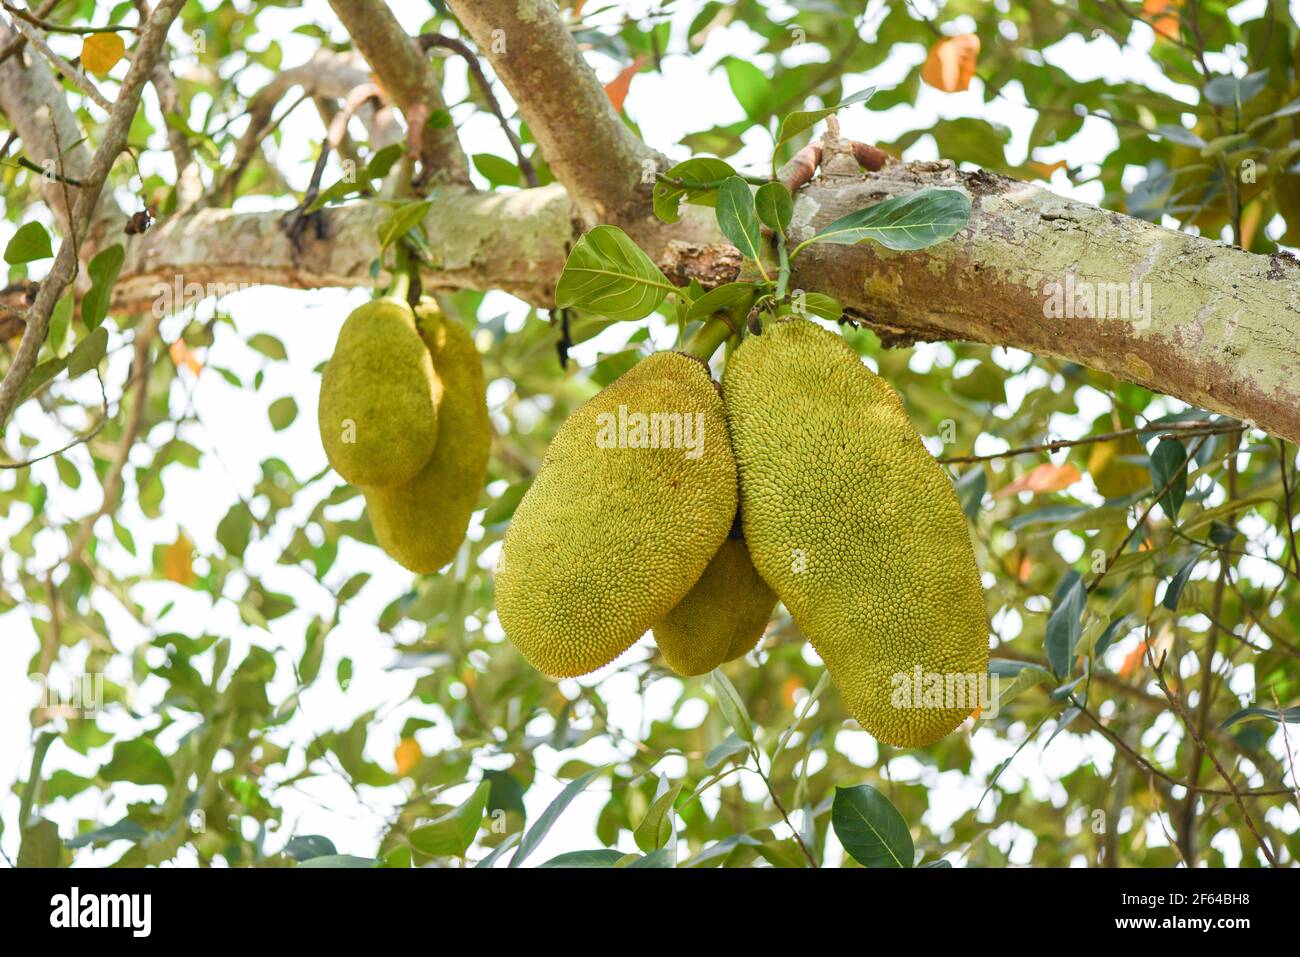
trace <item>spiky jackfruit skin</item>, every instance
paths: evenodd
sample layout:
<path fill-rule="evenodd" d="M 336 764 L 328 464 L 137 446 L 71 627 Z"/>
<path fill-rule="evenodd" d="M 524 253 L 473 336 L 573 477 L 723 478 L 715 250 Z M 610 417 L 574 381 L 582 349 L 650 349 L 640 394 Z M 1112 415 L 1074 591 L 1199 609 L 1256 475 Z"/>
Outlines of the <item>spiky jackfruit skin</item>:
<path fill-rule="evenodd" d="M 405 568 L 418 573 L 433 573 L 453 559 L 463 540 L 484 483 L 491 444 L 491 433 L 481 361 L 469 332 L 461 323 L 441 315 L 434 307 L 423 306 L 417 309 L 421 333 L 426 341 L 443 388 L 438 440 L 428 460 L 412 480 L 400 486 L 363 487 L 371 523 L 380 546 Z"/>
<path fill-rule="evenodd" d="M 987 674 L 987 626 L 980 579 L 965 519 L 950 481 L 922 444 L 893 387 L 869 371 L 845 340 L 805 319 L 775 323 L 760 335 L 747 338 L 728 360 L 723 381 L 724 398 L 739 471 L 744 532 L 754 563 L 822 657 L 851 714 L 877 739 L 898 746 L 924 746 L 951 732 L 978 705 L 978 701 L 920 697 L 899 697 L 901 675 L 911 682 L 919 665 L 927 688 L 930 675 L 961 676 L 964 696 Z"/>
<path fill-rule="evenodd" d="M 556 433 L 537 476 L 517 508 L 505 537 L 496 575 L 496 607 L 505 633 L 537 670 L 554 677 L 580 676 L 608 664 L 633 644 L 688 593 L 728 534 L 737 504 L 736 472 L 720 398 L 705 364 L 681 354 L 659 353 L 647 358 L 576 410 Z M 625 442 L 619 419 L 633 425 L 636 414 L 680 414 L 679 423 L 691 422 L 691 444 L 699 448 L 639 446 L 650 434 L 628 429 Z"/>
<path fill-rule="evenodd" d="M 437 442 L 438 406 L 443 392 L 427 348 L 419 335 L 413 310 L 400 300 L 385 298 L 369 302 L 352 311 L 342 327 L 332 356 L 322 372 L 318 413 L 319 432 L 330 465 L 347 481 L 356 485 L 393 486 L 412 480 L 428 460 Z"/>
<path fill-rule="evenodd" d="M 704 674 L 754 648 L 761 637 L 777 602 L 777 597 L 755 569 L 743 539 L 727 537 L 693 587 L 652 629 L 654 639 L 667 664 L 678 674 L 685 676 Z"/>

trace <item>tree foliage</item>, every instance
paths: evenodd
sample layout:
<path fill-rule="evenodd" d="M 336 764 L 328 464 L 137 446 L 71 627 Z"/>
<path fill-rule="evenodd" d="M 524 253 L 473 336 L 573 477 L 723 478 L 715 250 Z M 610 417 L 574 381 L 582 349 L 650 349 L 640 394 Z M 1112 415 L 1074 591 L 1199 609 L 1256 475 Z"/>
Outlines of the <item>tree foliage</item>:
<path fill-rule="evenodd" d="M 315 393 L 283 386 L 311 381 L 304 338 L 331 338 L 347 308 L 328 324 L 308 306 L 271 324 L 183 297 L 169 317 L 116 313 L 111 304 L 124 246 L 106 243 L 55 308 L 41 354 L 3 439 L 8 456 L 37 462 L 0 471 L 0 631 L 51 690 L 84 689 L 98 708 L 41 700 L 5 814 L 0 846 L 18 864 L 210 862 L 271 866 L 775 866 L 1058 865 L 1293 864 L 1300 853 L 1293 740 L 1300 734 L 1300 555 L 1295 548 L 1296 449 L 1258 430 L 1073 363 L 958 342 L 887 349 L 873 333 L 843 324 L 848 342 L 898 389 L 929 448 L 947 462 L 977 542 L 1002 696 L 995 710 L 928 748 L 901 751 L 877 744 L 849 720 L 820 663 L 782 608 L 758 651 L 702 679 L 675 678 L 646 641 L 594 677 L 557 683 L 534 672 L 502 635 L 493 613 L 492 567 L 503 532 L 558 426 L 577 405 L 692 323 L 788 295 L 777 273 L 714 289 L 674 287 L 616 226 L 598 226 L 576 242 L 553 312 L 507 307 L 490 292 L 445 293 L 442 303 L 476 330 L 497 434 L 480 512 L 458 559 L 439 574 L 412 578 L 378 551 L 359 499 L 323 462 L 291 463 L 273 437 L 311 434 Z M 655 145 L 680 161 L 655 187 L 654 212 L 671 223 L 687 204 L 713 206 L 723 233 L 744 253 L 789 224 L 789 193 L 749 189 L 771 171 L 747 160 L 758 142 L 774 171 L 817 137 L 833 109 L 904 113 L 916 125 L 877 147 L 900 158 L 925 155 L 1085 190 L 1105 208 L 1272 255 L 1300 242 L 1300 35 L 1287 5 L 1202 2 L 816 2 L 787 7 L 748 0 L 650 6 L 635 16 L 581 2 L 564 4 L 566 23 L 634 122 L 638 78 L 690 57 L 733 96 L 736 117 Z M 288 95 L 236 182 L 225 183 L 257 89 L 284 68 L 288 36 L 344 52 L 353 44 L 324 6 L 305 21 L 297 4 L 189 2 L 171 33 L 172 110 L 151 91 L 109 181 L 124 209 L 164 220 L 184 208 L 178 139 L 214 204 L 310 211 L 346 203 L 385 203 L 384 255 L 428 256 L 417 225 L 428 207 L 411 190 L 411 158 L 354 120 L 310 193 L 280 124 L 288 110 L 312 110 Z M 0 369 L 7 368 L 22 329 L 13 323 L 59 247 L 46 169 L 9 136 L 0 170 L 7 276 Z M 67 0 L 46 15 L 71 30 L 48 39 L 112 97 L 134 44 L 141 5 Z M 267 417 L 256 471 L 232 474 L 212 524 L 188 509 L 187 483 L 227 468 L 213 427 L 232 395 L 255 398 Z M 816 242 L 879 242 L 906 251 L 952 235 L 942 195 L 846 216 Z M 504 138 L 466 140 L 479 187 L 506 191 L 554 179 L 526 124 L 508 115 L 529 170 Z M 988 105 L 1033 115 L 1026 143 L 992 120 L 953 114 L 932 121 L 912 104 L 966 85 Z M 1121 47 L 1147 80 L 1075 79 L 1064 65 L 1099 47 Z M 498 101 L 470 79 L 435 126 L 490 124 Z M 330 792 L 370 814 L 371 844 L 330 832 Z M 443 4 L 407 4 L 411 33 L 464 36 Z M 61 89 L 93 148 L 104 116 L 75 83 Z M 829 322 L 841 317 L 838 304 L 810 289 L 800 308 Z M 1112 143 L 1097 162 L 1072 163 L 1070 147 L 1089 137 Z M 433 48 L 438 76 L 465 75 L 455 55 Z M 26 707 L 34 688 L 18 673 L 4 680 Z M 320 96 L 321 141 L 336 100 Z M 856 96 L 887 69 L 902 79 Z"/>

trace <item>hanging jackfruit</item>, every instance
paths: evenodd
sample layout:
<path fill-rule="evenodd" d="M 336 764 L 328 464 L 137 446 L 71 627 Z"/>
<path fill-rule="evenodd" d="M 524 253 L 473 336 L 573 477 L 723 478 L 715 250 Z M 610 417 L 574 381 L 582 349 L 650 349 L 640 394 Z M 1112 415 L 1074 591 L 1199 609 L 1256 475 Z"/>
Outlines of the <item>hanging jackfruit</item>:
<path fill-rule="evenodd" d="M 432 573 L 451 561 L 464 539 L 468 524 L 484 483 L 491 441 L 491 429 L 486 404 L 485 383 L 480 359 L 471 336 L 462 324 L 441 314 L 433 304 L 424 303 L 416 309 L 420 334 L 426 343 L 443 388 L 438 439 L 428 460 L 411 481 L 397 486 L 363 487 L 371 522 L 379 545 L 403 566 L 417 573 Z"/>
<path fill-rule="evenodd" d="M 758 574 L 751 560 L 743 538 L 728 536 L 693 587 L 652 629 L 655 642 L 668 665 L 678 674 L 686 676 L 703 674 L 752 650 L 760 639 L 776 605 L 777 597 Z"/>
<path fill-rule="evenodd" d="M 333 354 L 322 372 L 317 423 L 329 464 L 348 482 L 361 486 L 395 486 L 411 480 L 427 462 L 437 442 L 438 410 L 443 388 L 435 373 L 430 353 L 419 335 L 413 310 L 400 298 L 386 297 L 363 304 L 351 313 L 341 328 Z"/>
<path fill-rule="evenodd" d="M 728 360 L 723 382 L 726 409 L 739 472 L 744 534 L 755 565 L 814 645 L 853 716 L 879 740 L 902 747 L 928 744 L 952 731 L 981 701 L 987 670 L 987 629 L 981 583 L 964 517 L 950 480 L 924 448 L 894 389 L 867 369 L 845 340 L 805 319 L 773 323 L 763 334 L 748 337 Z"/>
<path fill-rule="evenodd" d="M 647 358 L 576 410 L 556 433 L 537 476 L 517 508 L 505 537 L 496 574 L 496 605 L 504 632 L 536 669 L 555 677 L 579 676 L 604 666 L 626 650 L 689 592 L 729 532 L 737 505 L 736 472 L 721 401 L 705 363 L 678 353 L 659 353 Z"/>

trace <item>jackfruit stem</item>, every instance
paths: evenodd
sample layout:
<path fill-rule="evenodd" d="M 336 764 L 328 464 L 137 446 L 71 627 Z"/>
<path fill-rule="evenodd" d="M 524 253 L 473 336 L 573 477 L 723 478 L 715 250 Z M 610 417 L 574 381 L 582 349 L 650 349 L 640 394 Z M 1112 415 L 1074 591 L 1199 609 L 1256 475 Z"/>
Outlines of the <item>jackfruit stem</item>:
<path fill-rule="evenodd" d="M 407 303 L 411 285 L 410 272 L 405 268 L 398 268 L 394 273 L 392 281 L 381 298 L 392 299 Z"/>
<path fill-rule="evenodd" d="M 712 318 L 705 322 L 703 326 L 695 332 L 682 348 L 683 352 L 707 363 L 720 345 L 733 335 L 734 329 L 725 321 L 720 319 Z"/>

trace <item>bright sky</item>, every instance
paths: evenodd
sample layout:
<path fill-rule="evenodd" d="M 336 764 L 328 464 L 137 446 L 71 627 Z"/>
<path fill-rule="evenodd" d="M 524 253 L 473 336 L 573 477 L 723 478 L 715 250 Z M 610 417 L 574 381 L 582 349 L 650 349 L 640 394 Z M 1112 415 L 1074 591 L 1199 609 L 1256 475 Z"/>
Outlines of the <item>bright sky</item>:
<path fill-rule="evenodd" d="M 314 474 L 326 465 L 316 429 L 317 364 L 327 358 L 345 315 L 367 297 L 360 291 L 296 291 L 259 286 L 226 298 L 219 306 L 235 319 L 239 334 L 221 325 L 204 361 L 249 378 L 264 362 L 243 340 L 255 332 L 273 333 L 287 345 L 289 362 L 265 365 L 266 381 L 259 394 L 231 388 L 218 374 L 183 375 L 175 388 L 187 391 L 203 424 L 181 434 L 209 455 L 203 470 L 167 467 L 162 521 L 147 521 L 132 500 L 117 511 L 145 557 L 153 545 L 171 543 L 182 527 L 202 552 L 216 552 L 215 527 L 228 508 L 259 479 L 261 459 L 277 454 L 300 476 Z M 158 630 L 229 635 L 236 662 L 250 642 L 275 649 L 280 667 L 272 701 L 288 694 L 307 621 L 334 606 L 329 591 L 363 569 L 375 576 L 344 612 L 341 626 L 330 636 L 320 678 L 302 697 L 300 712 L 274 737 L 301 743 L 326 730 L 347 728 L 358 714 L 376 708 L 365 756 L 391 769 L 400 727 L 409 716 L 429 713 L 406 698 L 421 671 L 398 668 L 391 641 L 373 625 L 386 603 L 409 588 L 410 575 L 377 550 L 346 540 L 323 588 L 302 571 L 274 564 L 294 525 L 332 487 L 332 478 L 303 494 L 292 515 L 282 516 L 271 537 L 250 547 L 245 565 L 271 589 L 293 595 L 300 609 L 273 623 L 270 634 L 244 625 L 230 600 L 211 606 L 203 594 L 167 582 L 142 585 L 133 594 L 151 610 Z M 633 82 L 625 106 L 651 144 L 679 160 L 689 154 L 673 144 L 685 132 L 743 119 L 722 72 L 710 66 L 729 53 L 768 67 L 759 39 L 739 23 L 712 33 L 702 54 L 666 56 L 663 75 L 643 72 Z M 346 854 L 373 855 L 389 811 L 405 798 L 405 785 L 365 790 L 363 804 L 340 773 L 319 765 L 319 775 L 275 796 L 285 810 L 283 827 L 266 839 L 274 853 L 294 834 L 325 834 Z M 967 94 L 942 94 L 923 85 L 917 103 L 880 112 L 856 106 L 840 116 L 845 135 L 865 141 L 884 140 L 942 117 L 984 116 L 1013 130 L 1010 160 L 1021 161 L 1034 117 L 1013 86 L 1004 98 L 984 105 L 978 79 Z M 38 692 L 25 676 L 38 643 L 26 608 L 0 617 L 0 787 L 25 778 L 30 755 L 29 713 Z M 1027 728 L 1017 727 L 1007 739 L 977 729 L 973 773 L 941 772 L 905 756 L 890 761 L 888 776 L 932 787 L 931 826 L 940 829 L 979 801 L 988 773 L 1011 754 Z M 1026 785 L 1040 801 L 1067 802 L 1058 776 L 1088 760 L 1106 774 L 1114 751 L 1100 736 L 1062 735 L 1046 750 L 1027 746 L 1001 780 L 1010 790 Z M 1070 40 L 1043 53 L 1080 80 L 1130 78 L 1192 101 L 1192 91 L 1166 83 L 1139 54 L 1150 44 L 1149 31 L 1139 31 L 1134 49 L 1121 50 L 1110 39 Z M 667 711 L 680 682 L 665 677 L 641 695 L 617 664 L 581 681 L 601 685 L 613 725 L 632 738 Z M 263 37 L 281 43 L 286 67 L 308 60 L 316 41 L 291 31 L 307 18 L 344 37 L 324 0 L 310 0 L 299 10 L 265 9 L 259 16 Z M 80 817 L 114 822 L 130 801 L 160 798 L 160 788 L 114 785 L 107 805 L 95 788 L 43 810 L 70 838 Z M 531 862 L 596 845 L 594 822 L 608 785 L 598 781 L 570 807 Z M 306 188 L 321 131 L 315 112 L 303 108 L 286 120 L 279 162 L 294 190 Z M 598 764 L 618 757 L 614 749 L 595 741 L 574 753 L 538 749 L 538 780 L 525 797 L 533 821 L 562 787 L 553 772 L 574 756 Z M 73 491 L 58 482 L 52 461 L 33 467 L 34 477 L 50 484 L 50 518 L 75 521 L 99 505 L 97 482 Z M 1037 160 L 1068 159 L 1072 165 L 1102 158 L 1116 142 L 1111 127 L 1091 118 L 1069 143 L 1038 151 Z M 511 153 L 494 120 L 466 106 L 452 111 L 467 152 Z M 156 679 L 134 684 L 127 654 L 116 657 L 109 678 L 131 689 L 131 709 L 149 725 L 163 688 Z M 148 632 L 99 591 L 94 598 L 118 650 L 128 651 L 147 640 Z M 925 55 L 921 46 L 900 49 L 875 73 L 845 80 L 846 90 L 895 84 Z M 1005 825 L 991 838 L 1018 863 L 1029 862 L 1034 839 L 1014 825 Z M 300 412 L 291 428 L 275 434 L 266 417 L 267 402 L 284 395 L 295 398 Z M 91 775 L 107 752 L 89 761 L 58 742 L 45 765 Z M 760 170 L 769 159 L 766 135 L 754 130 L 733 165 Z M 55 444 L 60 434 L 31 402 L 17 414 L 23 428 Z M 623 344 L 627 330 L 613 330 L 573 351 L 580 364 Z M 875 761 L 876 742 L 863 731 L 839 736 L 842 749 L 864 764 Z M 18 849 L 17 800 L 5 801 L 0 846 L 12 860 Z M 147 571 L 147 562 L 108 542 L 101 559 L 120 572 Z M 525 316 L 522 304 L 500 293 L 490 296 L 483 315 L 509 314 L 516 329 Z M 1096 413 L 1101 397 L 1091 396 L 1077 419 L 1052 420 L 1058 434 L 1080 433 Z M 391 3 L 404 25 L 415 32 L 430 8 L 421 0 Z M 112 400 L 125 375 L 129 349 L 115 351 L 105 376 Z M 466 93 L 465 69 L 454 59 L 448 65 L 447 101 L 457 103 Z M 1102 194 L 1096 185 L 1075 189 L 1059 172 L 1050 187 L 1063 194 L 1096 203 Z M 451 744 L 445 723 L 416 735 L 425 754 Z M 916 349 L 916 368 L 952 362 L 941 344 Z M 703 3 L 681 3 L 672 48 L 684 49 L 684 29 Z M 53 683 L 81 674 L 85 650 L 65 654 Z M 64 545 L 49 536 L 38 540 L 38 569 L 57 561 Z M 112 708 L 99 720 L 104 727 L 125 731 L 139 724 Z M 249 68 L 239 87 L 249 95 L 270 77 L 267 70 Z M 21 526 L 30 516 L 22 507 L 0 520 L 0 537 Z M 121 856 L 121 842 L 78 860 L 103 865 Z M 354 671 L 346 693 L 332 679 L 339 661 L 347 657 Z M 625 65 L 594 56 L 600 79 L 610 80 Z M 907 152 L 906 159 L 937 158 L 928 136 Z M 191 725 L 181 721 L 159 738 L 165 752 Z M 169 155 L 159 152 L 141 163 L 171 176 Z M 165 320 L 162 333 L 169 341 L 194 312 Z M 1277 825 L 1294 830 L 1300 818 L 1293 806 L 1277 813 Z M 0 554 L 2 580 L 16 580 L 17 558 Z M 683 710 L 682 721 L 695 723 L 706 705 L 698 699 Z M 1036 370 L 1008 388 L 1013 405 L 1036 375 Z M 509 383 L 494 383 L 488 401 L 498 406 L 509 392 Z M 674 778 L 685 771 L 684 760 L 665 760 L 660 769 Z M 742 775 L 750 799 L 761 800 L 762 782 Z M 90 456 L 80 447 L 68 455 L 86 473 Z M 880 13 L 862 25 L 861 39 L 871 42 Z M 501 635 L 495 618 L 466 624 Z M 156 129 L 163 125 L 151 94 L 147 107 Z M 644 641 L 620 660 L 644 657 L 649 643 Z M 153 445 L 170 436 L 170 424 L 153 430 Z M 1240 856 L 1235 836 L 1224 847 L 1232 863 Z M 445 793 L 452 803 L 468 795 L 467 785 Z M 672 341 L 661 324 L 653 337 L 660 347 Z M 301 770 L 296 764 L 275 770 L 277 780 Z M 1007 637 L 1017 632 L 1015 620 L 999 623 Z M 1022 366 L 1024 357 L 999 355 L 1009 365 Z M 338 516 L 355 514 L 359 501 L 339 509 Z M 132 461 L 148 462 L 144 447 L 138 446 Z M 821 56 L 810 46 L 788 56 Z M 246 200 L 238 208 L 259 209 L 264 201 Z M 1064 823 L 1074 831 L 1086 824 L 1081 817 Z M 1266 581 L 1271 573 L 1265 566 L 1250 571 Z M 211 315 L 214 303 L 198 306 L 199 316 Z M 1110 650 L 1121 659 L 1133 642 Z M 122 194 L 123 207 L 135 209 L 133 196 Z M 548 731 L 548 718 L 529 731 Z M 1149 842 L 1166 843 L 1157 829 Z M 0 473 L 0 488 L 14 479 Z"/>

